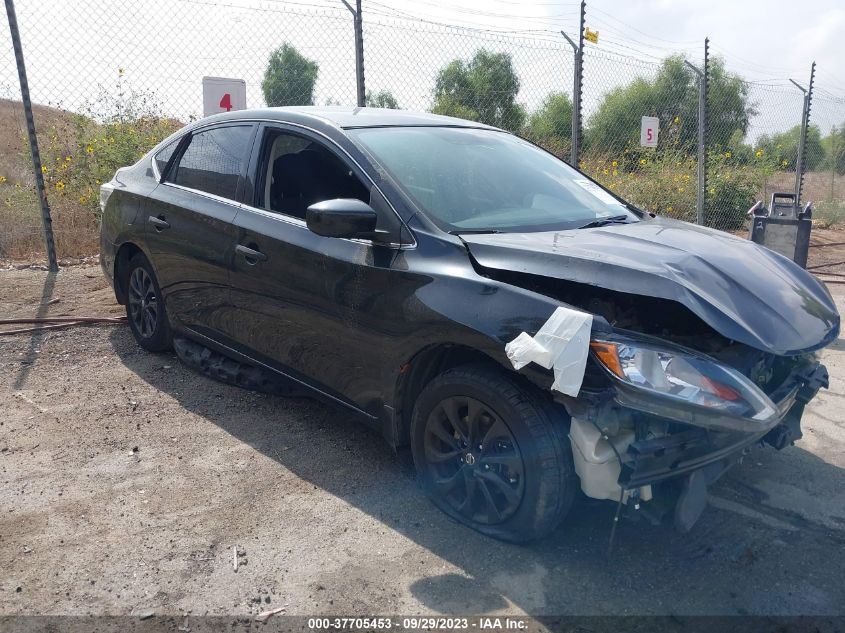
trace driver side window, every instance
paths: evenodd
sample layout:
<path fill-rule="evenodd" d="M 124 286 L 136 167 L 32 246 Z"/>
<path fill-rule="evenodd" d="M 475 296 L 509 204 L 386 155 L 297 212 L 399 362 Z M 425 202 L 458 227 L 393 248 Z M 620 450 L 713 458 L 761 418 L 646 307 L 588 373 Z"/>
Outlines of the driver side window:
<path fill-rule="evenodd" d="M 262 149 L 262 160 L 258 170 L 263 179 L 257 189 L 257 206 L 272 212 L 305 219 L 308 206 L 320 201 L 338 198 L 352 198 L 368 202 L 370 198 L 369 191 L 346 164 L 321 144 L 304 137 L 268 128 L 265 133 Z"/>

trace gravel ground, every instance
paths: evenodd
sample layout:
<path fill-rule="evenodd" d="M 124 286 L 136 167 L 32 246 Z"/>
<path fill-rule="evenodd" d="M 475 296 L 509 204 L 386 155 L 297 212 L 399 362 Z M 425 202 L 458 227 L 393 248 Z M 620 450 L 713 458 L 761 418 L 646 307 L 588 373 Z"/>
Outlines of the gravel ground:
<path fill-rule="evenodd" d="M 581 501 L 565 524 L 551 538 L 526 546 L 503 545 L 454 523 L 429 504 L 417 487 L 407 456 L 394 454 L 378 435 L 352 421 L 345 412 L 306 399 L 277 397 L 241 391 L 195 374 L 171 356 L 141 352 L 124 324 L 0 337 L 0 614 L 254 614 L 263 609 L 286 606 L 288 614 L 421 614 L 425 613 L 570 614 L 842 614 L 845 610 L 845 435 L 842 408 L 845 403 L 845 341 L 839 339 L 824 354 L 833 385 L 808 407 L 804 439 L 787 451 L 761 450 L 748 457 L 711 491 L 711 505 L 689 536 L 641 522 L 623 522 L 613 556 L 605 555 L 614 505 Z M 0 314 L 5 316 L 121 314 L 98 267 L 81 265 L 53 275 L 33 270 L 0 271 Z M 841 309 L 845 308 L 845 285 L 833 286 Z"/>

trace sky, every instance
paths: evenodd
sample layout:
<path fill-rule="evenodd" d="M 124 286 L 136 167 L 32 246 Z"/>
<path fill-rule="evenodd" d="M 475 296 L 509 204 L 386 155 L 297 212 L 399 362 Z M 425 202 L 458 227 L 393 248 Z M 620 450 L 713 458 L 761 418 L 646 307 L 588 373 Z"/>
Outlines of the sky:
<path fill-rule="evenodd" d="M 845 51 L 845 2 L 837 0 L 673 0 L 588 0 L 586 12 L 588 25 L 601 34 L 616 42 L 624 42 L 645 52 L 659 55 L 666 51 L 686 50 L 692 56 L 702 51 L 704 37 L 710 37 L 712 51 L 725 57 L 729 66 L 755 79 L 794 77 L 807 82 L 811 61 L 818 63 L 818 76 L 834 94 L 845 97 Z M 516 0 L 380 0 L 378 4 L 395 10 L 445 21 L 497 28 L 545 28 L 553 30 L 566 29 L 573 35 L 577 33 L 579 3 L 568 0 L 539 0 L 535 2 L 520 2 Z M 608 41 L 606 47 L 615 48 Z"/>
<path fill-rule="evenodd" d="M 317 103 L 355 103 L 352 21 L 341 0 L 144 0 L 15 0 L 34 101 L 93 114 L 116 93 L 134 91 L 153 102 L 164 114 L 182 119 L 202 115 L 202 76 L 237 77 L 247 82 L 247 106 L 262 106 L 261 81 L 269 54 L 282 42 L 289 42 L 321 66 L 315 94 Z M 654 76 L 661 60 L 671 53 L 684 53 L 692 63 L 701 64 L 704 36 L 710 37 L 711 52 L 724 58 L 728 68 L 751 82 L 751 99 L 759 113 L 752 120 L 749 138 L 787 129 L 800 122 L 802 94 L 788 79 L 807 85 L 811 61 L 818 64 L 813 118 L 824 132 L 845 120 L 845 52 L 845 0 L 781 0 L 734 2 L 724 0 L 588 0 L 586 25 L 600 34 L 598 44 L 586 43 L 584 110 L 588 118 L 607 91 L 641 77 Z M 469 59 L 479 47 L 510 53 L 522 85 L 517 99 L 531 112 L 553 91 L 572 93 L 573 53 L 560 31 L 577 38 L 579 3 L 572 0 L 363 0 L 365 74 L 369 90 L 390 89 L 405 109 L 431 108 L 433 85 L 439 69 L 455 58 Z M 7 29 L 0 27 L 0 96 L 15 96 L 17 82 Z"/>

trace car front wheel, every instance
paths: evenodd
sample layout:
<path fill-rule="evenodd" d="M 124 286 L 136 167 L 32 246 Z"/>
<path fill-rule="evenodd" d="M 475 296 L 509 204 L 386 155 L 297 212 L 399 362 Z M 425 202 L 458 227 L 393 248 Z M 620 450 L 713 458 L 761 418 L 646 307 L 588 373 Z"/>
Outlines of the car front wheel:
<path fill-rule="evenodd" d="M 426 492 L 438 507 L 457 520 L 485 534 L 508 541 L 525 541 L 541 537 L 554 530 L 571 507 L 578 481 L 574 473 L 570 444 L 567 437 L 568 416 L 547 397 L 519 379 L 495 368 L 481 365 L 469 365 L 449 370 L 432 380 L 420 394 L 413 412 L 411 433 L 414 462 Z"/>
<path fill-rule="evenodd" d="M 172 342 L 171 332 L 160 289 L 156 277 L 148 260 L 143 254 L 137 253 L 130 261 L 127 268 L 126 286 L 126 310 L 130 328 L 139 345 L 149 351 L 158 352 L 170 349 Z"/>

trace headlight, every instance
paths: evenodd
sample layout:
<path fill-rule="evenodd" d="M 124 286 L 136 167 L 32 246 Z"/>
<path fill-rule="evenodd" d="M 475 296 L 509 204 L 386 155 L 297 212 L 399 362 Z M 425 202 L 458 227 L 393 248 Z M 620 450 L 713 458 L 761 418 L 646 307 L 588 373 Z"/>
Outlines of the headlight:
<path fill-rule="evenodd" d="M 766 420 L 776 413 L 776 407 L 768 397 L 747 378 L 735 370 L 705 357 L 633 341 L 609 341 L 593 340 L 590 345 L 593 352 L 603 366 L 618 379 L 640 389 L 690 404 L 694 404 L 731 415 L 758 420 Z"/>

